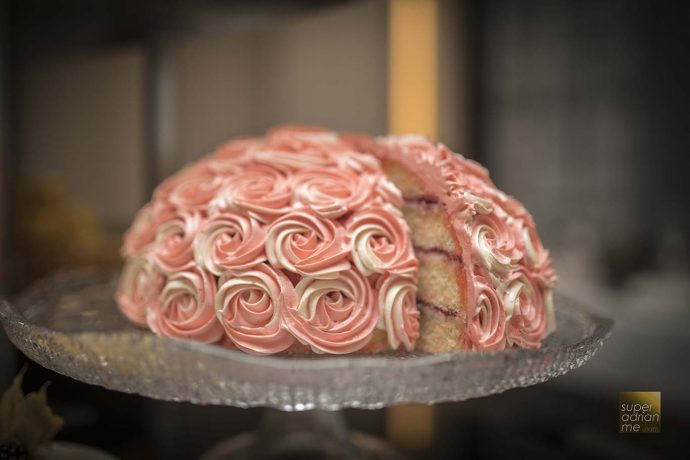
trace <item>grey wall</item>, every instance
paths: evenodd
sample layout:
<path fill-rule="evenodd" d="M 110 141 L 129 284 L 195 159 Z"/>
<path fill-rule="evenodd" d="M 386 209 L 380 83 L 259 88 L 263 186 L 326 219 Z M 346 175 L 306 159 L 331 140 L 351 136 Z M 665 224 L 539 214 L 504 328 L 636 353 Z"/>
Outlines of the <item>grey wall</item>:
<path fill-rule="evenodd" d="M 387 70 L 386 31 L 386 3 L 381 0 L 350 3 L 295 16 L 251 30 L 211 30 L 175 40 L 169 51 L 169 69 L 177 128 L 169 135 L 177 137 L 178 142 L 165 142 L 179 147 L 176 162 L 188 161 L 208 151 L 230 137 L 243 134 L 260 134 L 275 124 L 284 123 L 317 124 L 340 130 L 358 130 L 382 134 L 386 128 L 386 90 Z M 177 165 L 165 166 L 174 169 Z"/>
<path fill-rule="evenodd" d="M 485 14 L 484 47 L 484 131 L 482 141 L 486 160 L 498 184 L 525 202 L 540 224 L 540 233 L 550 246 L 567 246 L 573 243 L 581 251 L 597 252 L 612 241 L 629 238 L 628 244 L 638 237 L 633 229 L 642 222 L 641 191 L 641 158 L 645 157 L 640 135 L 644 130 L 634 105 L 641 95 L 636 93 L 635 84 L 637 46 L 631 38 L 629 14 L 624 2 L 552 2 L 537 0 L 518 2 L 495 0 L 488 3 Z"/>
<path fill-rule="evenodd" d="M 39 58 L 29 62 L 21 69 L 18 97 L 19 130 L 17 135 L 20 174 L 29 177 L 53 175 L 63 181 L 72 197 L 88 206 L 109 227 L 120 228 L 128 221 L 143 201 L 142 157 L 144 141 L 143 82 L 145 67 L 144 54 L 140 48 L 124 48 L 92 54 L 88 52 L 74 55 L 68 58 L 60 57 Z"/>

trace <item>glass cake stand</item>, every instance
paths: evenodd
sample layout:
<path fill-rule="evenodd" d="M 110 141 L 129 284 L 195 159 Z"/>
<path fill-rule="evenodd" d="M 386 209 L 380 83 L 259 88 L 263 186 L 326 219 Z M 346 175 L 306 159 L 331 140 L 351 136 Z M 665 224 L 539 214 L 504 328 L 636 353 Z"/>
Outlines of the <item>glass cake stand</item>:
<path fill-rule="evenodd" d="M 319 356 L 309 355 L 256 356 L 219 347 L 158 337 L 129 323 L 117 310 L 114 300 L 116 281 L 111 274 L 80 272 L 61 274 L 37 283 L 13 304 L 0 300 L 0 319 L 11 341 L 28 357 L 45 367 L 78 380 L 110 389 L 165 400 L 233 406 L 244 408 L 259 406 L 270 408 L 256 433 L 239 436 L 212 449 L 203 456 L 204 460 L 231 458 L 282 458 L 286 451 L 291 458 L 398 458 L 383 442 L 361 434 L 347 432 L 338 410 L 342 408 L 376 409 L 394 405 L 413 403 L 431 404 L 447 401 L 459 401 L 499 393 L 509 389 L 537 384 L 561 375 L 584 364 L 600 350 L 612 327 L 612 321 L 588 313 L 571 300 L 556 296 L 557 331 L 547 338 L 541 349 L 441 354 L 395 353 L 384 355 Z"/>

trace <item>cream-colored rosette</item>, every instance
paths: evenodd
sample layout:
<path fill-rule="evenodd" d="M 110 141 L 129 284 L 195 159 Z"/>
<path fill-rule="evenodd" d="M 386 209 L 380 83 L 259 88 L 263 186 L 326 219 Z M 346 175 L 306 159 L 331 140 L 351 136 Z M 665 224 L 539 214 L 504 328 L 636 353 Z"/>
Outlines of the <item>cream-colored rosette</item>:
<path fill-rule="evenodd" d="M 203 269 L 193 266 L 174 273 L 168 277 L 161 291 L 158 299 L 147 312 L 147 322 L 152 331 L 160 335 L 175 338 L 192 340 L 207 343 L 217 343 L 223 336 L 223 329 L 216 318 L 214 305 L 216 292 L 216 281 L 212 275 Z"/>
<path fill-rule="evenodd" d="M 380 315 L 377 327 L 386 331 L 389 347 L 394 350 L 399 349 L 401 345 L 405 350 L 410 351 L 414 349 L 420 332 L 419 313 L 416 303 L 417 288 L 415 279 L 409 276 L 403 276 L 387 274 L 379 278 L 376 286 L 378 293 L 378 303 L 380 310 Z"/>
<path fill-rule="evenodd" d="M 523 257 L 514 231 L 496 211 L 488 214 L 477 214 L 470 219 L 469 230 L 473 247 L 480 261 L 491 274 L 505 274 L 517 268 L 519 260 Z"/>
<path fill-rule="evenodd" d="M 507 342 L 511 345 L 515 344 L 524 348 L 538 348 L 547 331 L 553 326 L 553 311 L 552 304 L 546 306 L 546 301 L 551 299 L 550 290 L 544 286 L 523 270 L 519 269 L 512 273 L 504 283 L 499 287 L 498 292 L 502 295 L 508 321 L 507 328 Z"/>
<path fill-rule="evenodd" d="M 251 216 L 264 223 L 272 221 L 291 210 L 290 202 L 293 194 L 291 177 L 289 173 L 269 165 L 257 164 L 251 164 L 243 169 L 241 173 L 230 178 L 218 201 L 221 207 L 246 211 Z"/>
<path fill-rule="evenodd" d="M 479 274 L 474 276 L 474 289 L 476 300 L 474 304 L 474 310 L 468 316 L 465 335 L 469 348 L 474 349 L 497 350 L 504 349 L 506 342 L 506 312 L 504 307 L 503 298 L 499 295 L 488 277 Z"/>
<path fill-rule="evenodd" d="M 195 240 L 194 252 L 196 264 L 205 268 L 216 276 L 222 276 L 225 272 L 243 270 L 250 268 L 266 260 L 264 244 L 265 240 L 265 228 L 257 221 L 248 215 L 244 215 L 238 212 L 227 210 L 212 216 L 203 224 Z"/>
<path fill-rule="evenodd" d="M 199 212 L 180 212 L 178 213 L 171 213 L 158 227 L 152 253 L 158 267 L 165 273 L 174 273 L 178 271 L 189 267 L 193 264 L 194 252 L 194 243 L 198 229 L 201 224 L 203 217 Z"/>
<path fill-rule="evenodd" d="M 361 208 L 370 198 L 373 184 L 368 175 L 361 175 L 335 168 L 316 169 L 304 170 L 296 173 L 294 177 L 294 199 L 297 204 L 301 204 L 309 208 L 322 218 L 338 218 L 351 211 Z"/>
<path fill-rule="evenodd" d="M 358 270 L 364 275 L 392 273 L 411 276 L 415 273 L 418 267 L 418 261 L 414 255 L 409 228 L 405 221 L 389 208 L 380 206 L 372 206 L 355 213 L 348 219 L 346 226 L 351 247 L 351 257 Z"/>
<path fill-rule="evenodd" d="M 298 282 L 295 288 L 299 301 L 296 306 L 288 307 L 286 311 L 286 322 L 289 329 L 299 341 L 311 347 L 314 352 L 321 353 L 342 354 L 357 351 L 370 341 L 379 317 L 379 309 L 369 281 L 354 269 L 341 272 L 337 279 L 317 279 L 305 277 Z"/>
<path fill-rule="evenodd" d="M 336 221 L 321 218 L 311 211 L 304 210 L 289 213 L 272 223 L 267 229 L 266 242 L 266 252 L 271 265 L 280 269 L 284 269 L 302 276 L 325 279 L 333 279 L 338 277 L 338 273 L 350 269 L 350 263 L 347 259 L 349 246 L 344 229 L 341 224 Z"/>
<path fill-rule="evenodd" d="M 297 302 L 297 296 L 294 288 L 288 279 L 281 273 L 264 264 L 260 264 L 249 270 L 226 274 L 219 279 L 219 287 L 215 301 L 215 307 L 218 319 L 234 345 L 246 352 L 258 354 L 272 354 L 287 350 L 292 344 L 295 338 L 284 328 L 283 317 L 286 308 L 294 308 Z"/>

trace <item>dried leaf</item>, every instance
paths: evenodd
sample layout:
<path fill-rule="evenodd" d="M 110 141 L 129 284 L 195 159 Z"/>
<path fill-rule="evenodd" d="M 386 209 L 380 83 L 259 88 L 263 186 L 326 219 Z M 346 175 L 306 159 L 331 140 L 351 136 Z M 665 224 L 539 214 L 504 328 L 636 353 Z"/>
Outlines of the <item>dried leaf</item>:
<path fill-rule="evenodd" d="M 33 392 L 24 397 L 22 390 L 22 381 L 27 368 L 23 368 L 15 378 L 10 388 L 5 392 L 0 400 L 0 443 L 7 441 L 18 442 L 24 446 L 31 455 L 41 446 L 47 444 L 51 441 L 63 425 L 63 420 L 54 414 L 47 404 L 47 384 L 42 386 L 38 392 Z"/>
<path fill-rule="evenodd" d="M 31 393 L 26 396 L 20 430 L 21 435 L 20 439 L 27 448 L 29 452 L 34 452 L 38 447 L 51 441 L 62 427 L 64 421 L 60 417 L 55 415 L 47 404 L 46 394 L 47 384 L 44 384 L 38 392 Z"/>
<path fill-rule="evenodd" d="M 0 440 L 10 439 L 14 439 L 17 435 L 18 430 L 17 421 L 22 419 L 23 405 L 24 396 L 21 388 L 24 375 L 26 371 L 25 366 L 14 379 L 12 385 L 4 392 L 0 401 Z"/>

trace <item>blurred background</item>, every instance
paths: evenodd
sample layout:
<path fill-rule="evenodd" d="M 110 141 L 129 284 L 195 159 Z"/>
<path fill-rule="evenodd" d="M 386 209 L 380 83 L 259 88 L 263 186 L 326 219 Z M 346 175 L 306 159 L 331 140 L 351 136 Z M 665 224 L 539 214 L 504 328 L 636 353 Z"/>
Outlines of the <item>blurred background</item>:
<path fill-rule="evenodd" d="M 352 428 L 389 438 L 413 458 L 683 458 L 690 454 L 690 379 L 686 355 L 690 347 L 690 170 L 688 134 L 689 74 L 688 7 L 680 2 L 616 0 L 362 0 L 358 1 L 102 0 L 0 0 L 0 295 L 11 298 L 34 281 L 59 269 L 90 266 L 118 269 L 120 236 L 159 180 L 233 136 L 261 133 L 277 123 L 302 123 L 373 134 L 418 130 L 487 165 L 497 185 L 522 200 L 534 216 L 545 245 L 551 249 L 559 275 L 559 289 L 616 321 L 613 335 L 595 361 L 553 382 L 469 402 L 438 405 L 431 414 L 432 427 L 411 425 L 421 439 L 400 439 L 389 428 L 385 411 L 345 411 Z M 255 426 L 261 411 L 160 402 L 90 387 L 30 364 L 26 387 L 32 389 L 50 379 L 50 403 L 67 422 L 58 438 L 101 447 L 125 459 L 192 459 L 215 441 Z M 662 391 L 662 434 L 641 436 L 617 434 L 617 404 L 619 391 Z M 0 390 L 25 362 L 0 330 Z"/>

